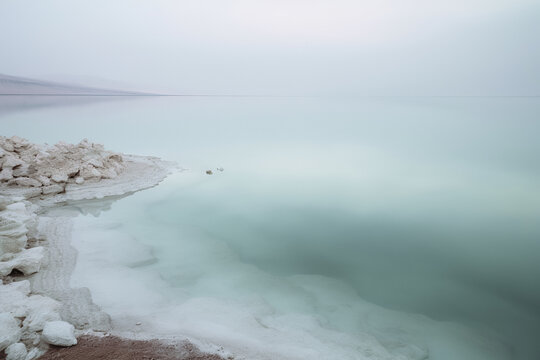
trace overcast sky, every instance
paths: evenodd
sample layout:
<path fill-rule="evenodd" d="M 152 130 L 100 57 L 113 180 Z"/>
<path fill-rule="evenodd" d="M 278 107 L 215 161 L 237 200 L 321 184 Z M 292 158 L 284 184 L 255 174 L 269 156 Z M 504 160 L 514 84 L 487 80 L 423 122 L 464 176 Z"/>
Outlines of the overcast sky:
<path fill-rule="evenodd" d="M 116 83 L 138 89 L 179 93 L 306 95 L 540 95 L 540 0 L 218 0 L 0 0 L 0 73 L 14 75 L 85 82 L 95 85 Z"/>

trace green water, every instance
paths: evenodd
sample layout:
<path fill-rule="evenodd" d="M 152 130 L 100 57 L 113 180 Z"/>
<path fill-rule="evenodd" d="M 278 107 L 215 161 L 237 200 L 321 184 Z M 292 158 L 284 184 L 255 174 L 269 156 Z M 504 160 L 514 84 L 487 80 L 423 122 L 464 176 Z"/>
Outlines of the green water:
<path fill-rule="evenodd" d="M 74 282 L 91 288 L 97 303 L 119 320 L 135 316 L 153 320 L 150 330 L 208 340 L 252 356 L 280 358 L 364 359 L 366 342 L 379 344 L 389 352 L 372 358 L 449 359 L 539 359 L 537 339 L 540 332 L 540 161 L 540 98 L 366 98 L 332 99 L 310 98 L 149 98 L 64 105 L 62 100 L 48 106 L 12 105 L 0 115 L 3 135 L 17 134 L 35 142 L 78 141 L 85 137 L 122 152 L 161 156 L 189 169 L 170 178 L 161 185 L 118 201 L 96 219 L 80 217 L 74 242 L 81 254 Z M 154 260 L 141 265 L 117 260 L 131 253 L 149 252 Z M 98 266 L 116 275 L 104 283 Z"/>

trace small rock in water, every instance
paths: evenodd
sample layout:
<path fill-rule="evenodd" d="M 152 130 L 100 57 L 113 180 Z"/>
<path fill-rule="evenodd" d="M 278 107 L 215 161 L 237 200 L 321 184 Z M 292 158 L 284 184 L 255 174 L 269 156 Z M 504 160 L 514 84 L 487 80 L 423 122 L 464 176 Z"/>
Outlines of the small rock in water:
<path fill-rule="evenodd" d="M 212 175 L 214 173 L 210 170 L 206 170 L 206 174 L 208 175 Z"/>
<path fill-rule="evenodd" d="M 137 322 L 136 325 L 138 326 L 142 324 L 141 322 Z"/>
<path fill-rule="evenodd" d="M 218 167 L 217 170 L 221 172 L 225 171 L 224 170 L 224 168 L 222 167 Z"/>

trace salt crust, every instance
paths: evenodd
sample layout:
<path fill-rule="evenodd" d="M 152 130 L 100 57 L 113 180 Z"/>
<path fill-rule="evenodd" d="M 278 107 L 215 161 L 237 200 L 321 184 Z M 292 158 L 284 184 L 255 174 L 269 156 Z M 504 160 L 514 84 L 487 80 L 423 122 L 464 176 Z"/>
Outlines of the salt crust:
<path fill-rule="evenodd" d="M 157 158 L 127 155 L 106 151 L 102 145 L 90 143 L 86 139 L 76 145 L 61 143 L 51 146 L 33 144 L 26 140 L 15 136 L 10 138 L 0 137 L 0 351 L 4 350 L 9 360 L 32 360 L 42 355 L 48 348 L 48 344 L 67 346 L 76 344 L 76 334 L 86 331 L 107 331 L 111 328 L 109 316 L 93 303 L 87 288 L 72 289 L 69 285 L 69 279 L 75 265 L 76 251 L 70 246 L 71 218 L 77 214 L 70 205 L 79 203 L 78 209 L 84 209 L 84 203 L 96 199 L 125 196 L 137 191 L 157 185 L 172 171 L 174 164 Z M 90 205 L 90 211 L 100 211 Z M 63 212 L 59 209 L 72 209 Z"/>

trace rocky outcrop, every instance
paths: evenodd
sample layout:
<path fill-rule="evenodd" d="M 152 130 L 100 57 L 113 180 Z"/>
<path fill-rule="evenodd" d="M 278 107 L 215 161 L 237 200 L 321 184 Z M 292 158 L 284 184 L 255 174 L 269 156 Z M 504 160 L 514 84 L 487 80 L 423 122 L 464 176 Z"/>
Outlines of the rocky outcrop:
<path fill-rule="evenodd" d="M 6 355 L 6 360 L 25 360 L 27 356 L 27 351 L 26 346 L 22 343 L 14 343 L 7 347 L 5 351 Z"/>
<path fill-rule="evenodd" d="M 41 246 L 31 247 L 31 243 L 36 243 L 37 232 L 36 228 L 37 218 L 34 212 L 35 208 L 31 203 L 17 201 L 0 196 L 0 276 L 2 280 L 0 280 L 0 351 L 4 349 L 8 359 L 33 359 L 44 353 L 45 349 L 41 343 L 41 333 L 47 321 L 60 320 L 60 303 L 53 299 L 42 295 L 32 294 L 30 281 L 25 279 L 21 280 L 21 276 L 26 277 L 39 271 L 42 265 L 46 249 Z"/>
<path fill-rule="evenodd" d="M 75 266 L 76 252 L 69 244 L 71 227 L 69 217 L 79 213 L 98 212 L 116 199 L 146 188 L 154 186 L 168 175 L 173 164 L 164 162 L 156 158 L 117 154 L 105 150 L 103 146 L 84 140 L 77 145 L 61 143 L 52 146 L 38 146 L 16 136 L 9 138 L 0 136 L 0 357 L 4 353 L 9 360 L 33 360 L 45 353 L 51 344 L 59 346 L 70 346 L 76 344 L 76 335 L 88 330 L 104 332 L 110 330 L 110 317 L 92 302 L 89 290 L 85 288 L 72 289 L 69 283 L 70 275 Z M 46 214 L 56 211 L 60 214 L 50 216 Z"/>
<path fill-rule="evenodd" d="M 28 198 L 43 195 L 50 195 L 64 192 L 67 184 L 82 184 L 88 181 L 96 181 L 115 178 L 125 169 L 122 156 L 116 153 L 106 151 L 102 145 L 91 143 L 86 139 L 77 144 L 69 144 L 61 142 L 53 146 L 40 146 L 31 143 L 27 140 L 16 136 L 9 138 L 0 136 L 0 185 L 29 188 L 24 197 Z"/>
<path fill-rule="evenodd" d="M 78 343 L 74 334 L 74 326 L 66 322 L 62 321 L 50 321 L 45 324 L 42 335 L 43 340 L 49 344 L 59 346 L 72 346 Z"/>

